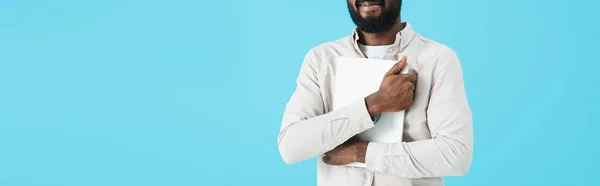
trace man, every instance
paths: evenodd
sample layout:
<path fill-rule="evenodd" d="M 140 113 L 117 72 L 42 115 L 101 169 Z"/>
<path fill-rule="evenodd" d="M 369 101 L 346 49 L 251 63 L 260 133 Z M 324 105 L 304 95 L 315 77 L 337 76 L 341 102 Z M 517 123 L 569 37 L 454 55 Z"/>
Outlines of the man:
<path fill-rule="evenodd" d="M 444 185 L 443 176 L 463 176 L 470 168 L 473 148 L 472 125 L 472 117 L 465 93 L 461 65 L 455 52 L 443 44 L 437 43 L 414 32 L 410 24 L 400 20 L 401 0 L 348 0 L 348 6 L 351 17 L 356 26 L 352 35 L 335 41 L 322 44 L 310 50 L 303 61 L 297 80 L 297 86 L 286 107 L 279 136 L 279 149 L 284 162 L 291 164 L 318 156 L 318 186 L 379 186 L 388 185 L 403 186 L 416 185 L 439 186 Z M 341 109 L 332 110 L 332 97 L 334 88 L 336 60 L 338 56 L 361 57 L 376 59 L 395 60 L 399 62 L 386 73 L 382 75 L 383 80 L 378 91 Z M 399 143 L 385 143 L 358 141 L 354 136 L 377 125 L 377 116 L 383 112 L 392 112 L 405 110 L 405 124 L 403 142 Z M 354 162 L 365 163 L 365 168 L 350 167 L 345 165 Z M 399 74 L 400 70 L 406 67 L 412 71 L 408 74 Z"/>

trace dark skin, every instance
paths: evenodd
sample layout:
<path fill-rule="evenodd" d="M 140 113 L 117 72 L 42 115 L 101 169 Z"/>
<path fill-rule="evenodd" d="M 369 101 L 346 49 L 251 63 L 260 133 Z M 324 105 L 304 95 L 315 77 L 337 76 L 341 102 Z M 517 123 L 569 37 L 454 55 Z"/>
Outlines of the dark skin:
<path fill-rule="evenodd" d="M 400 21 L 400 15 L 396 20 L 396 21 L 392 28 L 388 30 L 381 33 L 368 33 L 360 31 L 360 43 L 366 45 L 378 46 L 379 45 L 388 45 L 393 44 L 396 38 L 396 34 L 404 28 L 405 24 Z M 370 17 L 374 17 L 382 15 L 383 7 L 367 8 L 369 7 L 360 6 L 358 7 L 353 7 L 355 11 L 356 11 L 364 18 Z M 384 8 L 389 8 L 394 5 L 393 0 L 383 0 L 386 7 Z M 348 0 L 349 3 L 354 4 L 355 0 Z"/>
<path fill-rule="evenodd" d="M 383 112 L 396 112 L 406 110 L 412 104 L 417 76 L 413 71 L 406 74 L 400 74 L 400 71 L 404 68 L 407 63 L 407 58 L 403 57 L 400 61 L 393 66 L 384 76 L 381 84 L 379 90 L 365 98 L 367 109 L 372 119 Z M 368 142 L 362 141 L 354 137 L 325 154 L 323 161 L 330 165 L 344 165 L 356 162 L 365 163 L 365 158 L 368 146 Z M 396 34 L 403 29 L 405 25 L 398 19 L 392 28 L 384 32 L 375 34 L 360 32 L 361 36 L 359 42 L 366 45 L 387 45 L 394 44 L 396 38 Z M 373 8 L 360 8 L 358 10 L 362 17 L 373 16 L 377 16 L 381 14 L 381 9 Z M 386 0 L 386 5 L 392 4 Z M 356 0 L 347 0 L 353 2 Z"/>

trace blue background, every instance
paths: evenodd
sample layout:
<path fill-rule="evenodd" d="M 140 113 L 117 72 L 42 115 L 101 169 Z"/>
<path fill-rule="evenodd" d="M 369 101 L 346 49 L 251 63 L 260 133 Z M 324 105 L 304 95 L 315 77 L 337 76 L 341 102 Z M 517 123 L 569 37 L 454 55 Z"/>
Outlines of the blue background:
<path fill-rule="evenodd" d="M 283 163 L 277 149 L 277 137 L 284 106 L 295 87 L 295 80 L 303 57 L 312 47 L 350 34 L 353 27 L 344 1 L 305 0 L 301 1 L 262 0 L 212 1 L 181 0 L 161 1 L 123 0 L 86 1 L 64 0 L 42 1 L 4 0 L 0 3 L 0 186 L 62 186 L 257 185 L 316 185 L 315 159 L 290 166 Z M 474 114 L 475 156 L 470 172 L 464 177 L 447 177 L 447 185 L 475 186 L 534 185 L 596 185 L 600 164 L 600 124 L 597 113 L 599 105 L 597 43 L 600 39 L 598 0 L 499 0 L 491 1 L 469 0 L 404 0 L 402 17 L 420 34 L 449 46 L 457 52 L 462 62 L 468 97 Z"/>

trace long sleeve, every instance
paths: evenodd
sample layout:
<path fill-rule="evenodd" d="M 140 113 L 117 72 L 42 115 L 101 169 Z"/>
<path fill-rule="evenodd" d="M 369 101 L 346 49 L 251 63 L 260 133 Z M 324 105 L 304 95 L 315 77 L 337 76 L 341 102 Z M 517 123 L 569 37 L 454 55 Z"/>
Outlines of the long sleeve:
<path fill-rule="evenodd" d="M 331 150 L 344 142 L 353 136 L 374 126 L 374 124 L 368 112 L 364 99 L 358 100 L 341 109 L 326 113 L 318 78 L 316 66 L 315 54 L 312 49 L 306 56 L 301 66 L 299 74 L 296 81 L 297 85 L 295 90 L 287 104 L 283 116 L 282 124 L 278 138 L 278 145 L 279 151 L 284 161 L 289 164 L 292 164 L 312 158 Z"/>
<path fill-rule="evenodd" d="M 367 168 L 372 171 L 404 177 L 413 178 L 455 176 L 462 176 L 467 172 L 471 165 L 473 149 L 472 118 L 465 91 L 461 66 L 458 58 L 454 52 L 450 51 L 440 56 L 435 60 L 429 102 L 427 109 L 427 124 L 431 134 L 431 139 L 409 142 L 384 144 L 371 142 L 367 147 L 366 162 Z"/>

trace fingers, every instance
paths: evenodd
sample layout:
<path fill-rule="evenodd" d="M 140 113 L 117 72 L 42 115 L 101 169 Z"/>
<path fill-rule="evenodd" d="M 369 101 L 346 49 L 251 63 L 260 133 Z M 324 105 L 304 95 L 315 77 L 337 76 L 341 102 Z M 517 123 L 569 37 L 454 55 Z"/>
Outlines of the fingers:
<path fill-rule="evenodd" d="M 406 85 L 408 90 L 411 91 L 415 90 L 415 88 L 416 88 L 414 83 L 409 83 Z"/>
<path fill-rule="evenodd" d="M 417 79 L 417 74 L 413 71 L 410 72 L 404 75 L 408 81 L 409 80 L 412 83 L 414 83 L 412 84 L 416 83 Z"/>
<path fill-rule="evenodd" d="M 323 158 L 322 159 L 324 163 L 331 165 L 343 165 L 344 163 L 343 155 L 345 151 L 347 151 L 349 144 L 341 144 L 332 150 L 324 154 Z"/>
<path fill-rule="evenodd" d="M 329 157 L 330 156 L 326 155 L 322 157 L 322 161 L 327 164 L 329 164 Z"/>
<path fill-rule="evenodd" d="M 405 55 L 401 60 L 392 67 L 385 75 L 386 76 L 392 75 L 396 75 L 400 73 L 401 70 L 405 67 L 407 63 L 407 59 Z"/>
<path fill-rule="evenodd" d="M 323 157 L 323 162 L 330 165 L 334 165 L 335 161 L 333 157 L 332 159 L 332 156 L 326 155 Z"/>
<path fill-rule="evenodd" d="M 326 154 L 322 159 L 324 163 L 331 165 L 342 165 L 340 161 L 340 160 L 341 159 L 336 156 L 331 156 Z"/>

